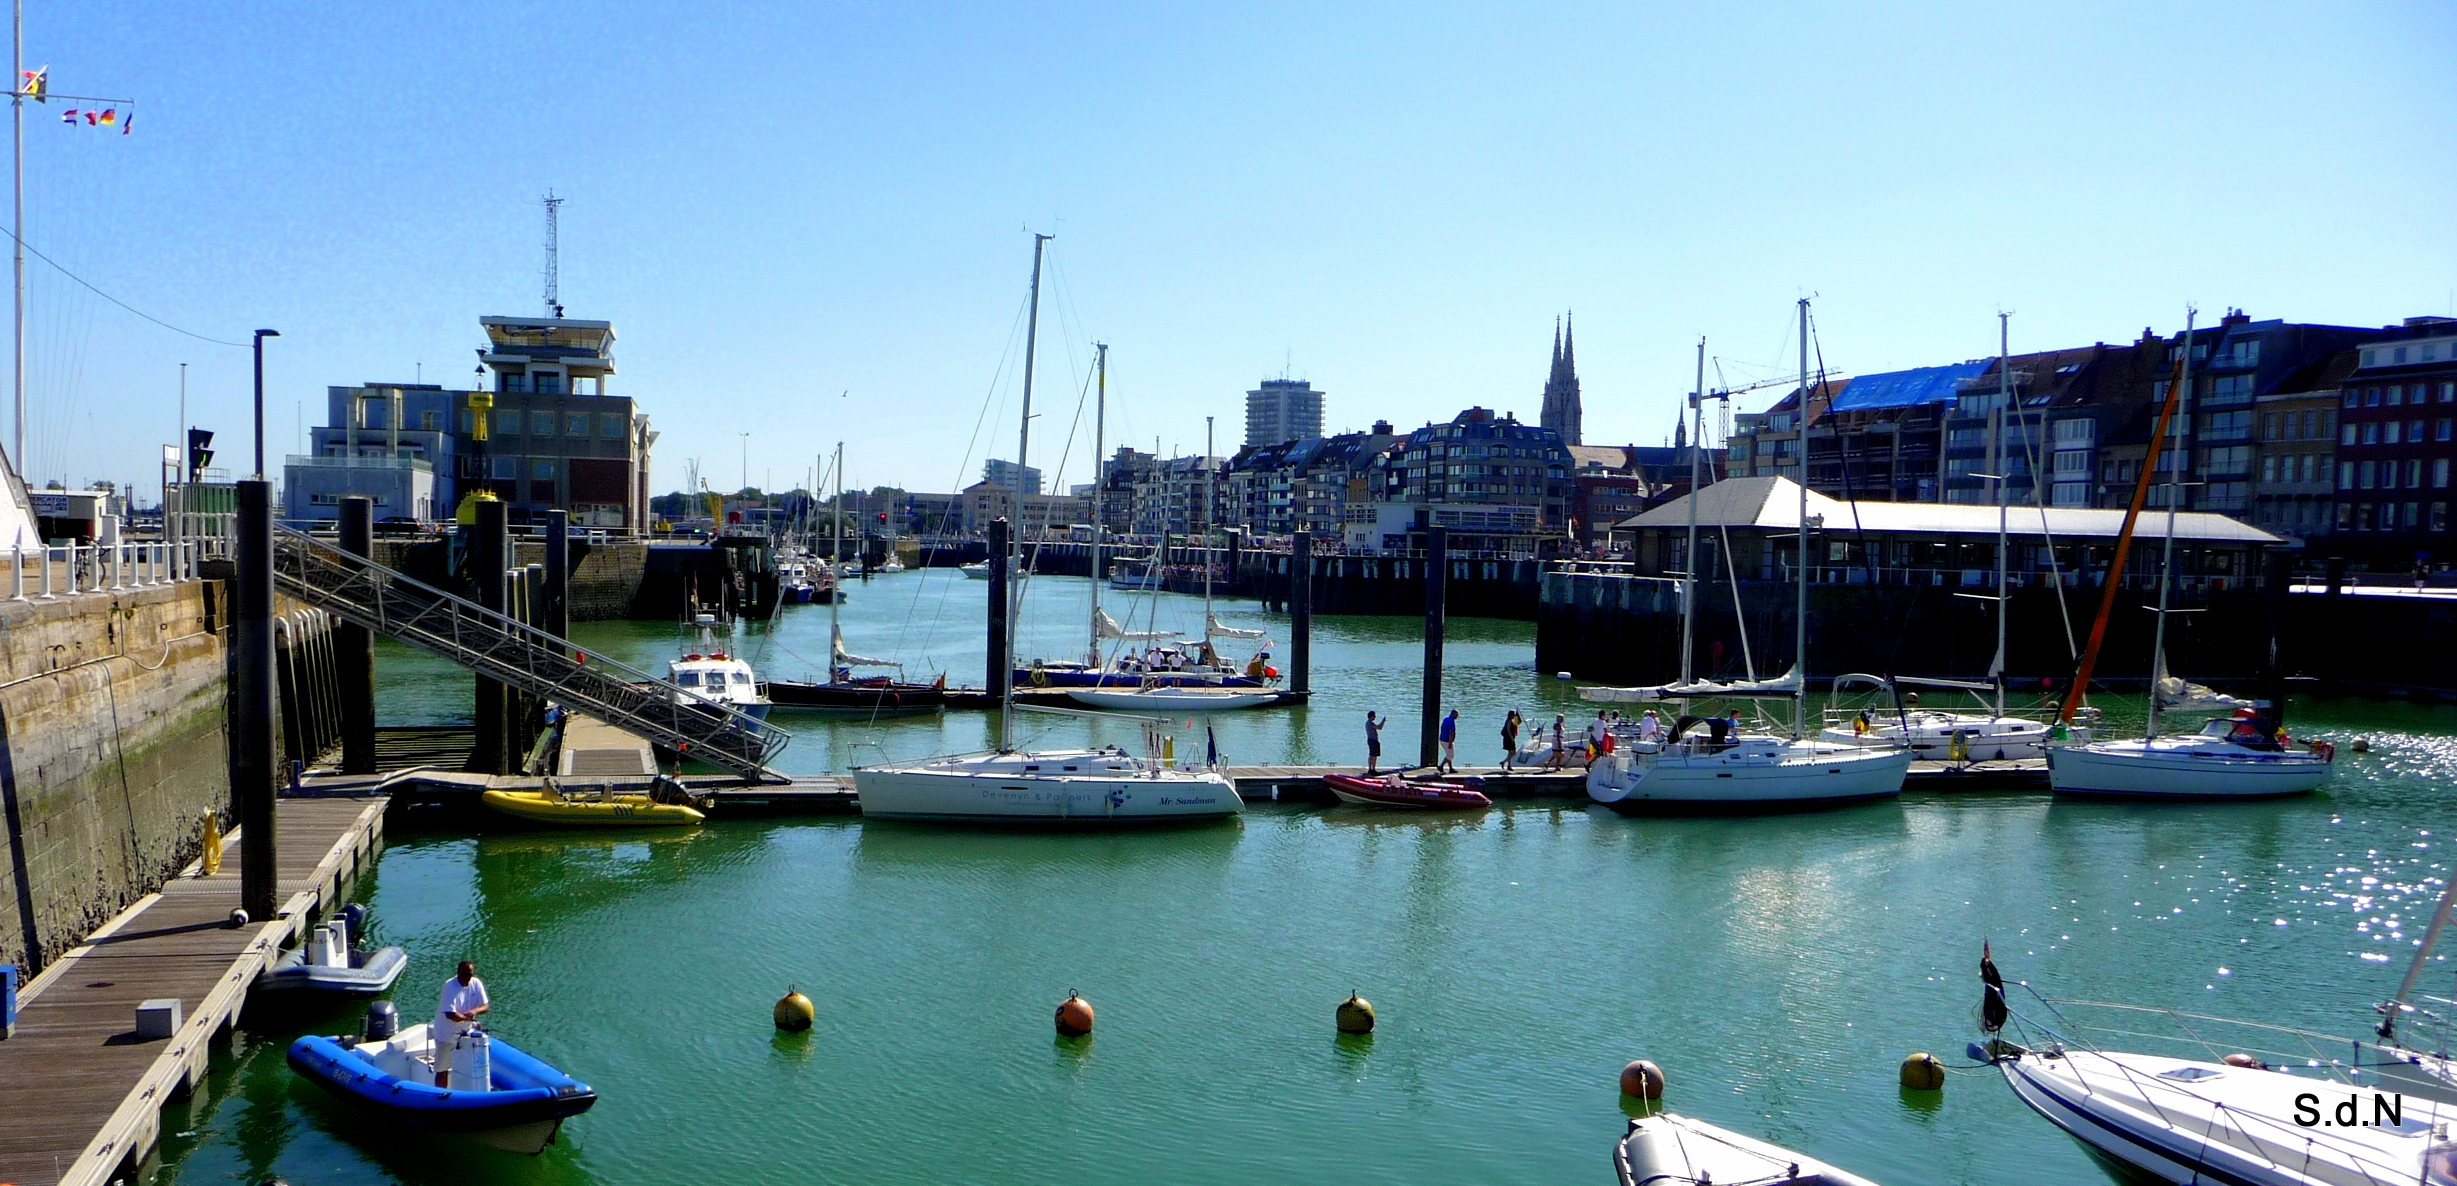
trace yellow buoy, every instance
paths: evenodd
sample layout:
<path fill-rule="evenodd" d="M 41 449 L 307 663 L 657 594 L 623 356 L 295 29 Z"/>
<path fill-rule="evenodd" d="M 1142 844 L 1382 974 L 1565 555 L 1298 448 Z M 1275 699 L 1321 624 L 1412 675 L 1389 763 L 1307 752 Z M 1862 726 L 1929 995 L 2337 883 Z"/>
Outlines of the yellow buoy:
<path fill-rule="evenodd" d="M 1370 1034 L 1375 1027 L 1377 1016 L 1374 1006 L 1353 991 L 1351 997 L 1339 1004 L 1335 1012 L 1335 1023 L 1339 1032 L 1346 1034 Z"/>
<path fill-rule="evenodd" d="M 1055 1024 L 1058 1034 L 1065 1037 L 1081 1037 L 1089 1034 L 1093 1030 L 1095 1013 L 1092 1007 L 1071 990 L 1069 997 L 1059 1004 L 1055 1012 Z"/>
<path fill-rule="evenodd" d="M 1650 1061 L 1641 1059 L 1630 1062 L 1621 1071 L 1619 1081 L 1621 1092 L 1624 1096 L 1650 1101 L 1661 1099 L 1665 1084 L 1665 1078 L 1661 1069 Z"/>
<path fill-rule="evenodd" d="M 791 990 L 774 1005 L 773 1016 L 777 1028 L 792 1032 L 801 1032 L 811 1028 L 815 1020 L 815 1007 L 810 998 L 796 990 Z"/>
<path fill-rule="evenodd" d="M 1941 1091 L 1945 1081 L 1945 1068 L 1937 1058 L 1927 1052 L 1916 1052 L 1905 1058 L 1900 1066 L 1900 1085 L 1905 1089 L 1917 1091 Z"/>

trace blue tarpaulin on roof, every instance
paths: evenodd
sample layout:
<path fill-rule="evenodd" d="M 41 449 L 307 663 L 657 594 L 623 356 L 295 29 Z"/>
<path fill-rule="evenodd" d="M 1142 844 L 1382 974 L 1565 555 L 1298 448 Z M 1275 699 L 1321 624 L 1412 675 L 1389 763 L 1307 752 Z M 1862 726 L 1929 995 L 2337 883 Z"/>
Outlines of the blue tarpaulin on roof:
<path fill-rule="evenodd" d="M 1985 372 L 1991 364 L 1988 359 L 1959 364 L 1861 376 L 1851 379 L 1833 400 L 1832 409 L 1839 412 L 1907 407 L 1946 402 L 1956 397 L 1958 382 Z"/>

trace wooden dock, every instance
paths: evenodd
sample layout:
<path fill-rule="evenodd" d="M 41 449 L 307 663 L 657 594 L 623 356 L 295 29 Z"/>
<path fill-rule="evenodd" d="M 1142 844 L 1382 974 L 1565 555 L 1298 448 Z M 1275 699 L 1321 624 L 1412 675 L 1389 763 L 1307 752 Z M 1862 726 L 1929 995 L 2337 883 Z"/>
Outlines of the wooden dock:
<path fill-rule="evenodd" d="M 162 1104 L 194 1087 L 206 1073 L 211 1041 L 236 1019 L 258 974 L 345 895 L 354 876 L 372 862 L 381 844 L 385 800 L 370 798 L 283 799 L 278 805 L 279 891 L 285 901 L 278 917 L 232 929 L 226 919 L 240 905 L 239 833 L 228 833 L 221 872 L 203 877 L 195 867 L 124 911 L 48 967 L 22 991 L 16 1033 L 0 1045 L 0 1181 L 18 1186 L 103 1186 L 146 1157 L 158 1142 Z M 179 998 L 184 1023 L 169 1039 L 139 1040 L 134 1029 L 136 1007 L 144 999 Z"/>

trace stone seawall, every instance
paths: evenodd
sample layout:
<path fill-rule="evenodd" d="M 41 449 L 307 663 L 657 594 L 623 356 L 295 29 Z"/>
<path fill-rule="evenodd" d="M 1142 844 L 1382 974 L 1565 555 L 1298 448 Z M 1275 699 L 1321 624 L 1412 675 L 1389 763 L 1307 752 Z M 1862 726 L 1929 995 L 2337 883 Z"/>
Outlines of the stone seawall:
<path fill-rule="evenodd" d="M 36 969 L 136 899 L 155 890 L 201 851 L 203 815 L 210 810 L 231 827 L 228 716 L 228 595 L 221 581 L 201 582 L 19 602 L 0 600 L 0 843 L 0 866 L 0 960 Z M 324 614 L 285 601 L 277 605 L 284 698 L 275 726 L 291 740 L 321 745 L 338 722 L 332 707 L 330 623 Z"/>

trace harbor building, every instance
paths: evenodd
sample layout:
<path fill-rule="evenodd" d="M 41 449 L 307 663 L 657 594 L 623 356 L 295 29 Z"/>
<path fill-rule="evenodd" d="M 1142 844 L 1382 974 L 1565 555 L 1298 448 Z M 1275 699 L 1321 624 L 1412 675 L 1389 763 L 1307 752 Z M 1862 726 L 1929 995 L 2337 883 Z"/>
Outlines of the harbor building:
<path fill-rule="evenodd" d="M 490 383 L 484 392 L 460 391 L 433 384 L 370 384 L 328 388 L 328 424 L 312 429 L 309 453 L 287 459 L 283 514 L 292 521 L 332 521 L 342 497 L 362 493 L 377 500 L 377 516 L 447 520 L 463 498 L 482 489 L 505 501 L 512 523 L 540 522 L 548 510 L 565 509 L 576 527 L 634 533 L 645 531 L 652 518 L 647 483 L 655 431 L 631 398 L 607 394 L 607 380 L 615 371 L 611 323 L 558 318 L 482 316 L 488 344 L 478 354 Z"/>
<path fill-rule="evenodd" d="M 2453 464 L 2457 464 L 2457 318 L 2417 317 L 2384 331 L 2379 339 L 2363 346 L 2340 388 L 2334 539 L 2339 552 L 2385 570 L 2446 566 L 2457 553 L 2449 512 Z"/>
<path fill-rule="evenodd" d="M 992 458 L 983 463 L 982 482 L 1010 490 L 1020 489 L 1025 495 L 1039 495 L 1043 493 L 1043 476 L 1040 468 L 1029 466 L 1018 466 L 1012 461 Z"/>
<path fill-rule="evenodd" d="M 1249 448 L 1322 437 L 1324 428 L 1323 393 L 1312 389 L 1309 382 L 1283 379 L 1264 379 L 1257 388 L 1246 393 L 1246 430 L 1244 444 Z"/>
<path fill-rule="evenodd" d="M 1376 421 L 1370 431 L 1301 439 L 1261 446 L 1249 445 L 1228 461 L 1222 480 L 1221 524 L 1276 536 L 1303 531 L 1325 534 L 1340 533 L 1346 507 L 1372 501 L 1368 476 L 1376 459 L 1400 440 L 1387 421 Z"/>

